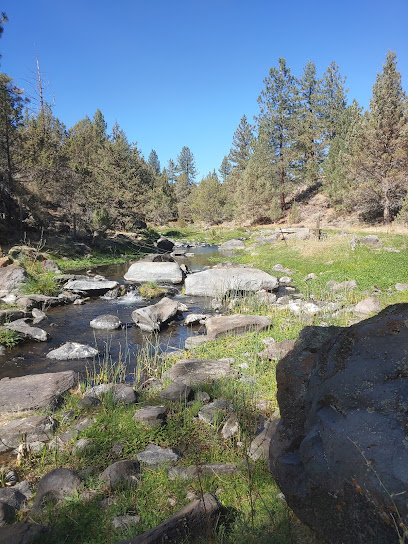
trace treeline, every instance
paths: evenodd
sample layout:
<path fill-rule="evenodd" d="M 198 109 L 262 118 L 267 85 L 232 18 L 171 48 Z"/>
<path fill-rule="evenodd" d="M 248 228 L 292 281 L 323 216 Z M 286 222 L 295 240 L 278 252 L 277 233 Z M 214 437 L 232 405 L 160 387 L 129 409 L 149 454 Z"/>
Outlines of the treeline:
<path fill-rule="evenodd" d="M 133 230 L 146 221 L 159 224 L 177 220 L 217 223 L 226 220 L 278 220 L 293 202 L 295 191 L 317 186 L 329 196 L 333 205 L 346 212 L 357 210 L 363 220 L 388 222 L 399 216 L 403 221 L 408 215 L 408 114 L 407 101 L 396 66 L 396 54 L 389 51 L 382 72 L 377 74 L 369 110 L 364 113 L 355 100 L 347 106 L 345 79 L 334 62 L 320 77 L 313 62 L 308 62 L 299 78 L 293 74 L 284 59 L 279 59 L 278 67 L 271 67 L 258 100 L 259 113 L 251 124 L 244 114 L 233 138 L 231 150 L 220 166 L 197 183 L 197 170 L 193 153 L 186 145 L 163 169 L 155 150 L 146 159 L 116 123 L 109 135 L 102 111 L 97 110 L 92 118 L 86 117 L 68 129 L 53 113 L 51 104 L 47 104 L 39 67 L 34 99 L 28 100 L 7 74 L 0 74 L 0 225 L 74 232 L 79 230 L 87 232 L 106 229 Z M 6 19 L 3 13 L 0 32 Z"/>

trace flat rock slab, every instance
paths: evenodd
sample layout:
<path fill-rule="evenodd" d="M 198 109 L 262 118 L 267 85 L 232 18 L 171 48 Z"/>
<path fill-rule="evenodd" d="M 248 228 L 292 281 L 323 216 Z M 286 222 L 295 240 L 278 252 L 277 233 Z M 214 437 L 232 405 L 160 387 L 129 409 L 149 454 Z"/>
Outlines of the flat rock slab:
<path fill-rule="evenodd" d="M 161 327 L 172 319 L 180 312 L 187 311 L 187 307 L 183 304 L 164 296 L 158 303 L 132 311 L 132 319 L 142 331 L 149 332 L 159 331 Z"/>
<path fill-rule="evenodd" d="M 186 467 L 171 467 L 168 472 L 169 479 L 173 480 L 177 478 L 184 479 L 189 479 L 196 478 L 201 475 L 205 476 L 222 475 L 233 475 L 239 473 L 237 466 L 231 463 L 222 464 L 216 463 L 197 465 Z"/>
<path fill-rule="evenodd" d="M 51 417 L 43 416 L 34 416 L 15 420 L 0 426 L 0 453 L 12 451 L 20 445 L 22 436 L 25 436 L 25 440 L 28 445 L 33 442 L 47 442 L 51 440 L 57 425 L 57 421 Z"/>
<path fill-rule="evenodd" d="M 178 381 L 188 385 L 198 385 L 212 382 L 216 380 L 228 378 L 233 378 L 237 376 L 237 372 L 231 368 L 231 362 L 227 360 L 186 359 L 183 359 L 179 361 L 171 368 L 164 373 L 164 377 L 174 381 Z"/>
<path fill-rule="evenodd" d="M 87 345 L 74 342 L 67 342 L 61 346 L 49 352 L 46 356 L 48 359 L 63 360 L 82 359 L 95 357 L 98 353 L 98 350 Z"/>
<path fill-rule="evenodd" d="M 96 317 L 90 321 L 90 326 L 95 329 L 110 330 L 115 330 L 121 326 L 121 322 L 118 316 L 107 314 Z"/>
<path fill-rule="evenodd" d="M 136 537 L 132 540 L 128 539 L 118 542 L 117 544 L 162 544 L 166 542 L 174 544 L 179 544 L 187 542 L 192 543 L 199 539 L 202 540 L 204 534 L 212 538 L 219 521 L 220 516 L 225 513 L 225 510 L 219 502 L 216 496 L 207 492 L 202 499 L 195 499 L 176 513 L 156 527 Z"/>
<path fill-rule="evenodd" d="M 131 404 L 136 402 L 138 396 L 133 387 L 125 384 L 102 384 L 91 388 L 86 391 L 84 398 L 99 398 L 110 393 L 115 401 L 124 404 Z"/>
<path fill-rule="evenodd" d="M 89 296 L 97 296 L 103 294 L 108 291 L 115 288 L 119 285 L 117 281 L 101 280 L 91 280 L 72 280 L 67 283 L 64 287 L 64 289 L 71 291 L 75 293 L 85 294 Z"/>
<path fill-rule="evenodd" d="M 198 336 L 193 336 L 186 338 L 185 343 L 185 349 L 190 349 L 195 347 L 209 342 L 214 340 L 206 335 L 196 335 Z"/>
<path fill-rule="evenodd" d="M 278 289 L 279 285 L 277 278 L 259 269 L 234 266 L 226 268 L 214 268 L 188 275 L 185 281 L 185 295 L 221 297 L 234 292 L 255 292 L 261 289 L 272 290 Z"/>
<path fill-rule="evenodd" d="M 224 418 L 227 411 L 232 409 L 232 403 L 225 399 L 216 399 L 216 400 L 204 406 L 199 410 L 198 414 L 198 418 L 203 421 L 211 425 L 218 423 Z"/>
<path fill-rule="evenodd" d="M 149 444 L 145 450 L 137 454 L 137 459 L 142 462 L 148 465 L 155 466 L 164 464 L 169 463 L 174 463 L 179 460 L 180 456 L 176 451 L 171 448 L 163 448 L 154 444 Z"/>
<path fill-rule="evenodd" d="M 43 310 L 49 307 L 53 307 L 62 305 L 66 304 L 70 301 L 68 297 L 62 294 L 56 297 L 44 295 L 36 294 L 17 297 L 19 298 L 16 301 L 17 306 L 22 309 L 29 310 L 35 308 Z"/>
<path fill-rule="evenodd" d="M 402 283 L 399 283 L 395 284 L 395 289 L 398 291 L 404 291 L 408 290 L 408 285 L 407 283 L 403 284 Z"/>
<path fill-rule="evenodd" d="M 269 344 L 266 349 L 258 353 L 259 357 L 268 359 L 269 360 L 279 360 L 292 350 L 297 340 L 285 340 L 283 341 Z"/>
<path fill-rule="evenodd" d="M 124 276 L 124 280 L 138 283 L 151 282 L 178 284 L 183 281 L 183 273 L 177 262 L 151 262 L 139 261 L 132 264 Z"/>
<path fill-rule="evenodd" d="M 272 438 L 276 432 L 280 419 L 275 417 L 275 419 L 271 419 L 265 422 L 264 428 L 253 440 L 248 451 L 248 457 L 255 461 L 261 458 L 268 460 L 269 456 L 269 452 L 270 444 Z"/>
<path fill-rule="evenodd" d="M 219 246 L 219 250 L 221 251 L 226 250 L 240 250 L 245 249 L 245 244 L 242 240 L 236 239 L 232 239 L 223 243 Z"/>
<path fill-rule="evenodd" d="M 354 307 L 354 311 L 357 315 L 366 316 L 376 313 L 381 312 L 382 306 L 380 300 L 376 297 L 371 296 L 361 301 Z"/>
<path fill-rule="evenodd" d="M 26 319 L 18 319 L 6 325 L 7 328 L 16 332 L 22 337 L 26 340 L 33 340 L 39 342 L 45 342 L 50 340 L 50 336 L 47 332 L 42 329 L 38 327 L 34 327 L 29 324 Z"/>
<path fill-rule="evenodd" d="M 242 334 L 249 331 L 261 331 L 270 326 L 271 322 L 269 318 L 263 316 L 241 315 L 232 315 L 228 316 L 217 316 L 209 318 L 205 322 L 207 336 L 213 339 L 216 339 L 227 334 Z"/>
<path fill-rule="evenodd" d="M 61 395 L 75 386 L 77 382 L 77 374 L 73 371 L 68 371 L 31 375 L 13 378 L 4 378 L 0 380 L 0 412 L 13 412 L 33 410 L 42 408 L 55 407 L 59 402 Z"/>

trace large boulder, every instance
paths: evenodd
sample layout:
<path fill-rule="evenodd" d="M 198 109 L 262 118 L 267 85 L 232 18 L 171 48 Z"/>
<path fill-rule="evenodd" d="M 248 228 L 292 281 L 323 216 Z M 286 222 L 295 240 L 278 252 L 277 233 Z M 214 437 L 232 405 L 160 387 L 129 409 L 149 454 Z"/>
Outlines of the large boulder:
<path fill-rule="evenodd" d="M 231 315 L 227 316 L 217 316 L 209 318 L 205 321 L 205 325 L 208 337 L 211 339 L 216 339 L 228 334 L 243 334 L 249 331 L 261 331 L 271 325 L 270 319 L 264 316 L 242 315 Z"/>
<path fill-rule="evenodd" d="M 20 288 L 27 279 L 27 274 L 24 268 L 16 265 L 10 265 L 4 268 L 0 268 L 0 297 L 3 297 L 12 292 L 18 292 Z"/>
<path fill-rule="evenodd" d="M 142 260 L 132 264 L 124 276 L 124 280 L 138 283 L 149 282 L 167 283 L 176 284 L 183 282 L 183 273 L 179 265 L 175 262 L 150 262 Z"/>
<path fill-rule="evenodd" d="M 245 243 L 241 240 L 236 239 L 232 239 L 222 243 L 219 247 L 220 252 L 224 251 L 239 250 L 245 249 Z"/>
<path fill-rule="evenodd" d="M 33 507 L 37 509 L 42 507 L 46 501 L 50 501 L 55 502 L 64 498 L 65 497 L 73 495 L 81 485 L 81 480 L 74 472 L 67 468 L 57 468 L 46 474 L 39 482 L 36 496 Z"/>
<path fill-rule="evenodd" d="M 347 328 L 333 327 L 308 327 L 302 331 L 294 349 L 277 365 L 278 399 L 281 417 L 277 431 L 272 437 L 270 451 L 270 464 L 271 470 L 289 505 L 300 519 L 331 543 L 382 544 L 399 543 L 395 525 L 407 519 L 408 463 L 407 432 L 408 380 L 407 364 L 408 344 L 408 303 L 389 307 L 373 317 Z"/>
<path fill-rule="evenodd" d="M 0 412 L 14 412 L 34 410 L 45 408 L 54 408 L 59 404 L 62 394 L 75 386 L 77 382 L 77 375 L 73 370 L 60 372 L 31 375 L 13 378 L 6 377 L 0 380 Z"/>
<path fill-rule="evenodd" d="M 278 289 L 279 285 L 277 278 L 261 270 L 253 268 L 247 268 L 235 266 L 221 268 L 214 268 L 188 275 L 185 281 L 185 295 L 221 297 L 232 293 L 247 292 L 255 292 L 261 289 L 265 289 L 269 291 Z"/>
<path fill-rule="evenodd" d="M 158 303 L 132 311 L 132 319 L 142 331 L 149 332 L 159 331 L 163 325 L 170 321 L 173 318 L 180 312 L 187 311 L 187 307 L 183 304 L 164 296 Z"/>
<path fill-rule="evenodd" d="M 169 253 L 173 250 L 174 246 L 174 242 L 165 237 L 160 237 L 155 243 L 155 244 L 159 251 L 165 253 Z"/>
<path fill-rule="evenodd" d="M 0 325 L 14 321 L 19 320 L 25 317 L 28 317 L 29 314 L 21 310 L 13 309 L 3 309 L 5 310 L 0 310 Z"/>

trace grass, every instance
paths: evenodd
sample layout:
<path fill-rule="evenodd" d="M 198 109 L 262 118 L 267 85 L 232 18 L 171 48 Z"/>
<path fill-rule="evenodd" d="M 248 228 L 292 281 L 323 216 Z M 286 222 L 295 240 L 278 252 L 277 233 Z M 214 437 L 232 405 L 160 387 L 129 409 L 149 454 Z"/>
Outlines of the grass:
<path fill-rule="evenodd" d="M 52 415 L 60 422 L 59 434 L 70 426 L 63 419 L 63 413 L 71 408 L 76 418 L 87 416 L 94 418 L 93 424 L 78 435 L 92 440 L 93 446 L 76 457 L 72 455 L 72 444 L 57 451 L 43 450 L 23 459 L 19 469 L 20 477 L 36 482 L 53 468 L 61 466 L 72 468 L 83 477 L 83 488 L 95 491 L 94 499 L 87 501 L 79 494 L 58 505 L 50 506 L 37 516 L 36 520 L 53 526 L 53 534 L 41 538 L 44 544 L 61 544 L 69 541 L 85 544 L 114 543 L 122 539 L 131 538 L 157 525 L 188 503 L 187 491 L 199 497 L 206 492 L 215 493 L 229 512 L 228 522 L 220 522 L 213 542 L 219 544 L 239 543 L 302 544 L 317 542 L 314 536 L 301 524 L 278 496 L 279 490 L 272 479 L 265 461 L 248 459 L 247 451 L 262 417 L 267 418 L 278 408 L 276 397 L 276 360 L 268 361 L 256 355 L 266 347 L 263 340 L 272 336 L 276 342 L 287 339 L 295 339 L 305 324 L 318 324 L 322 318 L 317 316 L 297 316 L 288 310 L 270 306 L 249 295 L 241 300 L 228 311 L 269 315 L 273 327 L 261 332 L 250 332 L 242 336 L 227 336 L 186 351 L 162 358 L 152 346 L 146 346 L 139 354 L 137 383 L 150 376 L 160 378 L 163 372 L 181 358 L 192 357 L 211 359 L 230 358 L 243 379 L 222 380 L 202 387 L 213 399 L 222 398 L 230 400 L 240 425 L 240 435 L 224 440 L 220 431 L 228 415 L 220 410 L 212 427 L 196 417 L 202 406 L 201 401 L 169 403 L 166 426 L 150 429 L 132 419 L 136 409 L 142 406 L 163 403 L 154 391 L 142 392 L 137 406 L 117 404 L 109 394 L 102 399 L 102 404 L 85 412 L 79 409 L 80 390 L 68 395 L 64 406 Z M 272 272 L 272 266 L 278 263 L 293 270 L 293 283 L 307 300 L 335 301 L 346 307 L 359 301 L 376 287 L 382 290 L 379 296 L 384 305 L 408 300 L 408 292 L 397 293 L 393 286 L 398 282 L 407 283 L 408 257 L 404 234 L 381 234 L 384 245 L 400 249 L 400 253 L 370 250 L 362 246 L 351 252 L 349 238 L 331 234 L 320 242 L 290 240 L 256 248 L 254 256 L 242 251 L 233 259 L 240 263 L 251 264 L 275 275 L 284 275 Z M 166 468 L 143 467 L 137 489 L 127 489 L 110 494 L 114 502 L 105 510 L 99 503 L 109 495 L 101 490 L 97 475 L 110 464 L 120 459 L 135 458 L 149 443 L 175 448 L 183 455 L 178 465 L 187 466 L 212 462 L 236 464 L 240 471 L 235 475 L 203 477 L 199 480 L 170 480 Z M 107 357 L 102 369 L 90 369 L 84 386 L 123 380 L 126 352 L 121 361 L 112 361 Z M 138 515 L 141 519 L 133 528 L 121 531 L 113 529 L 112 517 L 126 513 Z M 352 292 L 332 293 L 325 285 L 332 279 L 338 281 L 355 279 L 359 287 Z M 247 231 L 228 231 L 217 227 L 213 233 L 203 233 L 202 241 L 218 240 L 244 236 Z M 350 318 L 347 314 L 337 318 L 324 318 L 328 324 L 344 326 Z M 171 237 L 183 237 L 192 232 L 187 227 L 176 233 L 164 232 Z M 319 278 L 306 283 L 302 278 L 313 271 Z M 113 452 L 112 445 L 122 443 L 123 451 L 118 455 Z"/>
<path fill-rule="evenodd" d="M 151 281 L 143 284 L 139 287 L 139 291 L 141 296 L 149 300 L 155 298 L 159 297 L 165 294 L 166 290 L 162 288 L 155 282 Z"/>
<path fill-rule="evenodd" d="M 43 267 L 41 261 L 34 261 L 28 260 L 24 262 L 24 266 L 28 274 L 28 280 L 24 283 L 23 292 L 27 294 L 41 294 L 49 296 L 56 296 L 60 293 L 60 288 L 54 280 L 55 273 L 47 272 Z"/>
<path fill-rule="evenodd" d="M 20 336 L 16 331 L 4 328 L 0 330 L 0 345 L 2 345 L 8 349 L 15 347 L 21 340 Z"/>

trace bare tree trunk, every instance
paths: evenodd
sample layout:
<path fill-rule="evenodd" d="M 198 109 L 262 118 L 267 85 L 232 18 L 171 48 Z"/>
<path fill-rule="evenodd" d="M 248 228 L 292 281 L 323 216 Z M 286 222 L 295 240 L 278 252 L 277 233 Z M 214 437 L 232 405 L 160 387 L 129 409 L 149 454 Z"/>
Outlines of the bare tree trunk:
<path fill-rule="evenodd" d="M 383 204 L 384 205 L 383 220 L 385 224 L 390 224 L 391 222 L 390 202 L 389 195 L 389 184 L 388 180 L 383 180 L 382 182 Z"/>

